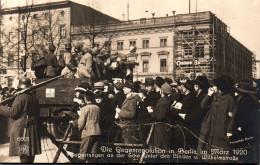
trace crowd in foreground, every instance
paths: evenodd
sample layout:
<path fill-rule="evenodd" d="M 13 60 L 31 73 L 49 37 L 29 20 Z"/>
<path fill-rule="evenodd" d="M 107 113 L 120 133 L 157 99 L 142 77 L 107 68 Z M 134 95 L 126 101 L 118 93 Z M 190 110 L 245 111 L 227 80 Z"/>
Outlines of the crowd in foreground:
<path fill-rule="evenodd" d="M 219 149 L 227 151 L 234 147 L 237 148 L 248 148 L 248 154 L 241 158 L 246 162 L 255 160 L 255 154 L 258 155 L 259 111 L 259 85 L 250 80 L 243 80 L 236 85 L 231 78 L 224 76 L 218 77 L 211 82 L 204 76 L 199 76 L 194 80 L 174 81 L 169 78 L 156 77 L 156 79 L 146 78 L 144 84 L 138 81 L 134 82 L 127 80 L 124 83 L 120 82 L 110 83 L 107 81 L 101 81 L 94 83 L 94 87 L 86 81 L 75 88 L 75 93 L 74 104 L 71 108 L 71 112 L 77 114 L 73 123 L 75 129 L 80 135 L 81 144 L 79 150 L 81 160 L 85 162 L 87 158 L 83 156 L 88 153 L 97 153 L 99 144 L 102 140 L 102 134 L 107 130 L 109 130 L 114 122 L 118 122 L 120 127 L 120 138 L 122 143 L 134 144 L 139 143 L 145 144 L 152 124 L 154 124 L 148 146 L 166 150 L 186 147 L 186 148 L 195 150 L 199 156 L 202 150 L 210 154 L 212 149 Z M 0 106 L 0 114 L 6 116 L 13 118 L 14 122 L 11 134 L 9 156 L 20 156 L 22 163 L 27 162 L 33 162 L 34 156 L 41 153 L 40 139 L 38 122 L 39 112 L 39 103 L 33 92 L 30 92 L 18 95 L 10 106 Z M 31 83 L 30 79 L 26 78 L 20 78 L 17 91 L 30 87 Z M 251 140 L 244 140 L 244 143 L 230 143 L 246 138 Z M 21 145 L 27 149 L 22 152 L 20 151 Z M 73 146 L 72 148 L 73 152 L 77 152 Z M 177 127 L 186 129 L 174 129 Z"/>

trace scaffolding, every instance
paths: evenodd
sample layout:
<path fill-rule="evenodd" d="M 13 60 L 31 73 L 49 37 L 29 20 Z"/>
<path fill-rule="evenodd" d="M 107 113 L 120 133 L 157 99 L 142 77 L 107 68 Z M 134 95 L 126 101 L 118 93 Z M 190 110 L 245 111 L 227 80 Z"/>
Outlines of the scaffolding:
<path fill-rule="evenodd" d="M 225 24 L 213 14 L 210 12 L 202 12 L 176 16 L 174 31 L 174 54 L 175 58 L 174 75 L 176 79 L 186 77 L 193 79 L 197 76 L 204 75 L 211 79 L 224 75 L 228 76 L 237 81 L 244 79 L 252 79 L 252 59 L 253 53 L 250 51 L 243 45 L 231 36 L 229 32 L 229 27 Z"/>

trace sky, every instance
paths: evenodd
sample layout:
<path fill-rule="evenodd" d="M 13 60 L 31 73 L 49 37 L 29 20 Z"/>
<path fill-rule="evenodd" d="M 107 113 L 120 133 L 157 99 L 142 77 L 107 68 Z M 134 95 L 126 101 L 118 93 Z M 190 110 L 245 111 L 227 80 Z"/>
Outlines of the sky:
<path fill-rule="evenodd" d="M 230 34 L 249 49 L 256 54 L 258 60 L 260 60 L 260 0 L 191 0 L 191 13 L 197 12 L 210 11 L 213 13 L 226 24 L 227 24 L 230 30 Z M 172 15 L 172 11 L 176 11 L 176 14 L 184 14 L 189 12 L 189 0 L 70 0 L 78 3 L 90 6 L 97 9 L 106 14 L 116 18 L 122 20 L 122 14 L 125 14 L 125 20 L 127 17 L 127 2 L 129 2 L 129 19 L 151 18 L 152 14 L 150 13 L 155 13 L 155 17 L 162 17 L 168 15 Z M 2 5 L 7 3 L 7 7 L 14 7 L 20 5 L 20 6 L 24 5 L 26 1 L 34 1 L 34 4 L 48 2 L 61 1 L 63 0 L 0 0 Z"/>

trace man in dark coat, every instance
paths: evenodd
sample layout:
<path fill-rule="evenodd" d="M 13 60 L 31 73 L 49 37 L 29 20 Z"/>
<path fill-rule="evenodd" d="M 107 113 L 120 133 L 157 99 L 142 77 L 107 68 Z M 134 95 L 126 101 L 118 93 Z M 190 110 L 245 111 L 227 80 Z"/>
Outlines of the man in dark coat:
<path fill-rule="evenodd" d="M 202 109 L 201 106 L 202 99 L 207 95 L 207 91 L 209 87 L 209 84 L 207 78 L 203 76 L 199 76 L 193 81 L 194 83 L 194 88 L 196 96 L 191 107 L 191 111 L 185 115 L 184 119 L 186 126 L 198 137 L 196 137 L 191 134 L 188 135 L 190 135 L 188 141 L 192 148 L 196 150 L 197 149 L 198 139 L 202 122 L 208 110 L 209 109 Z"/>
<path fill-rule="evenodd" d="M 123 84 L 119 82 L 118 82 L 114 84 L 114 88 L 115 94 L 114 98 L 112 100 L 111 104 L 111 108 L 114 113 L 113 113 L 115 116 L 116 112 L 116 108 L 120 108 L 121 109 L 122 104 L 124 101 L 126 97 L 126 96 L 123 91 Z"/>
<path fill-rule="evenodd" d="M 137 102 L 140 101 L 140 97 L 135 93 L 133 91 L 135 90 L 134 85 L 134 83 L 130 81 L 126 81 L 126 82 L 123 89 L 126 96 L 126 98 L 122 105 L 121 110 L 120 108 L 116 108 L 116 111 L 120 119 L 120 124 L 122 131 L 122 136 L 124 143 L 127 143 L 134 144 L 138 142 L 137 129 L 136 123 L 137 106 Z"/>
<path fill-rule="evenodd" d="M 200 139 L 197 150 L 198 150 L 199 155 L 201 150 L 206 150 L 210 155 L 211 149 L 222 148 L 227 152 L 230 148 L 230 136 L 232 136 L 236 106 L 234 98 L 229 94 L 228 95 L 229 87 L 228 82 L 222 77 L 213 80 L 214 86 L 208 90 L 208 95 L 202 100 L 201 104 L 201 108 L 204 109 L 210 108 L 203 121 L 201 127 L 200 135 Z M 224 163 L 225 161 L 211 160 L 205 159 L 205 161 L 216 162 L 220 162 Z M 222 153 L 217 153 L 213 156 L 223 156 L 222 152 Z M 229 155 L 224 154 L 225 157 Z"/>
<path fill-rule="evenodd" d="M 168 118 L 168 115 L 170 108 L 171 103 L 170 96 L 172 92 L 172 89 L 169 84 L 166 83 L 161 86 L 162 97 L 158 100 L 158 101 L 154 109 L 150 108 L 148 108 L 148 112 L 150 113 L 151 117 L 151 121 L 156 122 L 162 122 L 162 123 L 158 123 L 154 125 L 154 127 L 152 145 L 161 149 L 168 150 L 170 145 L 171 133 L 170 127 L 164 123 L 169 123 L 170 125 L 170 122 Z"/>
<path fill-rule="evenodd" d="M 44 55 L 45 54 L 39 54 L 38 56 L 36 52 L 32 52 L 33 60 L 32 58 L 31 69 L 35 71 L 35 74 L 36 78 L 44 78 L 45 76 L 45 70 L 47 65 L 46 62 Z"/>
<path fill-rule="evenodd" d="M 259 107 L 252 97 L 256 95 L 257 91 L 253 88 L 253 84 L 251 80 L 243 80 L 239 83 L 239 87 L 237 89 L 239 95 L 237 103 L 237 110 L 235 116 L 234 133 L 232 137 L 232 140 L 236 141 L 233 146 L 235 148 L 242 148 L 250 146 L 254 146 L 255 147 L 250 147 L 247 149 L 247 153 L 248 154 L 239 156 L 239 160 L 245 163 L 255 163 L 258 158 L 259 148 L 259 111 Z M 249 139 L 250 140 L 245 140 L 245 139 Z"/>
<path fill-rule="evenodd" d="M 56 55 L 55 57 L 54 52 L 56 48 L 54 45 L 50 45 L 49 48 L 49 53 L 45 55 L 45 59 L 47 64 L 46 73 L 46 77 L 55 77 L 57 74 L 57 64 L 58 66 Z"/>
<path fill-rule="evenodd" d="M 7 116 L 13 118 L 14 122 L 12 128 L 10 139 L 9 156 L 20 156 L 21 163 L 33 163 L 34 161 L 35 155 L 38 155 L 42 153 L 41 148 L 41 142 L 39 130 L 40 130 L 38 120 L 39 122 L 39 115 L 40 111 L 39 106 L 39 101 L 32 92 L 28 92 L 20 95 L 16 97 L 11 107 L 1 106 L 0 109 L 0 115 Z M 31 87 L 31 80 L 28 78 L 20 78 L 18 86 L 19 90 Z"/>

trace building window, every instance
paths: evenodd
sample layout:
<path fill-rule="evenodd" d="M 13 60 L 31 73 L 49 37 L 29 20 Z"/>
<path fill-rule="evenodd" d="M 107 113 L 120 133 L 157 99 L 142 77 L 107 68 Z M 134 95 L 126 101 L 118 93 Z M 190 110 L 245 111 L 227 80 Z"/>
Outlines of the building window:
<path fill-rule="evenodd" d="M 21 31 L 20 34 L 20 39 L 21 43 L 24 43 L 25 41 L 25 36 L 26 38 L 25 33 L 25 31 Z"/>
<path fill-rule="evenodd" d="M 22 16 L 22 20 L 25 20 L 25 16 Z"/>
<path fill-rule="evenodd" d="M 38 31 L 34 30 L 32 32 L 32 39 L 33 41 L 37 40 L 37 32 Z"/>
<path fill-rule="evenodd" d="M 143 40 L 143 48 L 149 48 L 149 40 Z"/>
<path fill-rule="evenodd" d="M 160 59 L 160 72 L 167 72 L 167 60 L 165 59 Z"/>
<path fill-rule="evenodd" d="M 48 37 L 48 29 L 46 28 L 44 29 L 43 30 L 43 34 L 45 39 L 49 38 Z"/>
<path fill-rule="evenodd" d="M 60 28 L 60 38 L 62 39 L 66 38 L 66 30 L 65 25 L 61 25 Z"/>
<path fill-rule="evenodd" d="M 63 11 L 60 12 L 61 16 L 64 16 L 65 12 Z"/>
<path fill-rule="evenodd" d="M 94 46 L 95 47 L 99 48 L 100 46 L 100 44 L 99 43 L 95 43 Z"/>
<path fill-rule="evenodd" d="M 111 42 L 106 42 L 105 47 L 105 49 L 110 51 L 111 49 Z"/>
<path fill-rule="evenodd" d="M 14 33 L 13 32 L 9 32 L 9 41 L 11 41 L 14 37 Z"/>
<path fill-rule="evenodd" d="M 198 45 L 196 48 L 196 57 L 204 57 L 204 45 Z"/>
<path fill-rule="evenodd" d="M 44 16 L 47 20 L 48 18 L 48 13 L 45 13 Z"/>
<path fill-rule="evenodd" d="M 9 20 L 12 21 L 12 17 L 9 17 Z"/>
<path fill-rule="evenodd" d="M 123 50 L 123 42 L 121 41 L 119 42 L 117 42 L 117 50 Z"/>
<path fill-rule="evenodd" d="M 8 66 L 12 66 L 14 61 L 14 56 L 12 54 L 8 54 L 8 59 L 7 63 L 8 61 Z"/>
<path fill-rule="evenodd" d="M 136 46 L 136 41 L 130 41 L 130 48 L 132 46 Z"/>
<path fill-rule="evenodd" d="M 184 51 L 184 55 L 187 56 L 192 56 L 192 48 L 188 45 L 184 45 L 183 47 Z"/>
<path fill-rule="evenodd" d="M 148 72 L 149 68 L 149 62 L 147 61 L 143 61 L 143 72 Z"/>
<path fill-rule="evenodd" d="M 167 39 L 165 37 L 164 39 L 160 39 L 160 47 L 167 47 Z"/>
<path fill-rule="evenodd" d="M 33 17 L 33 19 L 36 19 L 37 18 L 37 14 L 34 14 Z"/>

